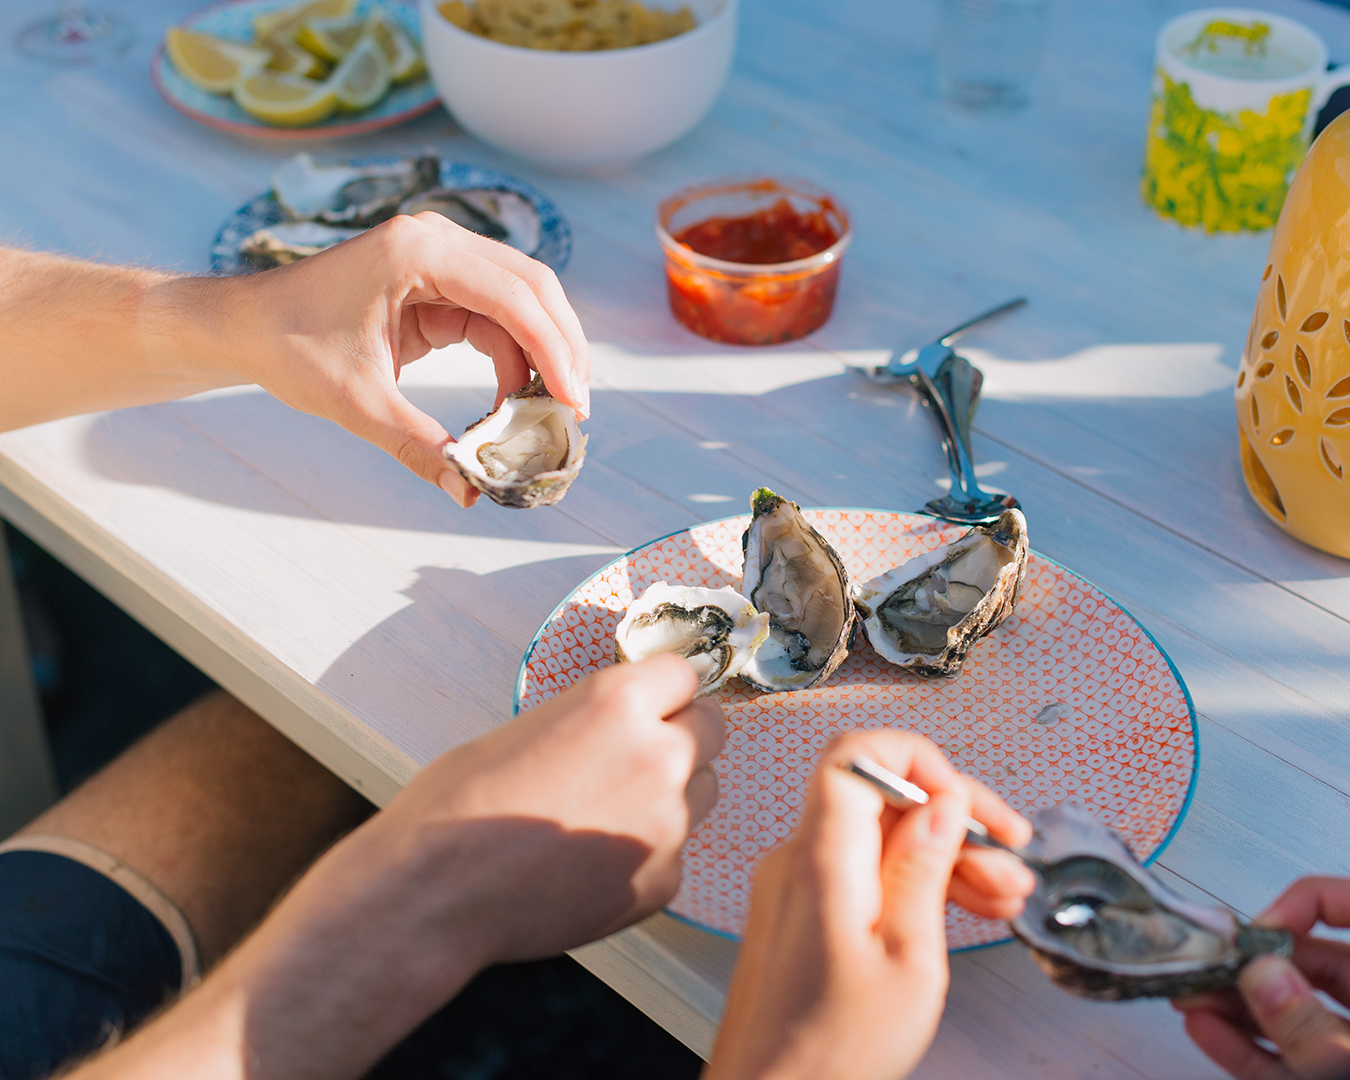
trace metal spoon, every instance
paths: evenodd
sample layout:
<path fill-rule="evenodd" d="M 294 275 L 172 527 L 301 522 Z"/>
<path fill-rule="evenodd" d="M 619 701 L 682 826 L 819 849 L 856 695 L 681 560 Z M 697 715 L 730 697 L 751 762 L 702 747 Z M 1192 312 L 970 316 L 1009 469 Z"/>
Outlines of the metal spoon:
<path fill-rule="evenodd" d="M 980 489 L 970 450 L 970 430 L 982 383 L 982 373 L 952 349 L 951 343 L 974 326 L 1026 305 L 1026 298 L 1017 298 L 964 322 L 929 345 L 910 350 L 881 367 L 852 369 L 880 384 L 908 383 L 919 389 L 933 409 L 940 425 L 951 476 L 951 494 L 928 502 L 923 509 L 936 516 L 962 524 L 984 524 L 998 519 L 1004 510 L 1020 505 L 1011 495 L 992 496 Z"/>
<path fill-rule="evenodd" d="M 846 771 L 866 781 L 876 788 L 891 805 L 902 808 L 925 804 L 929 801 L 929 794 L 919 787 L 869 759 L 860 757 L 839 765 Z M 1034 869 L 1038 869 L 1047 864 L 1042 859 L 1025 848 L 1004 843 L 991 836 L 986 826 L 972 818 L 965 821 L 967 832 L 965 842 L 972 845 L 997 849 L 1010 853 Z"/>

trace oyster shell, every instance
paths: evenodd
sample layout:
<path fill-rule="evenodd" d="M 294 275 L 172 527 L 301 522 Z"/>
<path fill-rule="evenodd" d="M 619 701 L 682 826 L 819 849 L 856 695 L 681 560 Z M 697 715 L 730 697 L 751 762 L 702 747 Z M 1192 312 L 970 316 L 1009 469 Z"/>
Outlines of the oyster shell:
<path fill-rule="evenodd" d="M 1060 986 L 1082 996 L 1104 1000 L 1123 1000 L 1148 996 L 1174 997 L 1217 990 L 1233 985 L 1241 968 L 1256 955 L 1269 952 L 1290 956 L 1294 940 L 1287 931 L 1262 928 L 1245 923 L 1227 909 L 1194 903 L 1173 893 L 1139 863 L 1118 835 L 1081 807 L 1067 804 L 1030 814 L 1035 831 L 1029 850 L 1046 861 L 1037 871 L 1038 883 L 1022 914 L 1011 922 L 1014 933 L 1031 948 L 1037 964 Z"/>
<path fill-rule="evenodd" d="M 531 202 L 520 194 L 503 189 L 433 188 L 405 200 L 399 207 L 399 213 L 410 214 L 432 211 L 439 213 L 465 228 L 498 241 L 504 242 L 530 256 L 539 248 L 542 232 L 538 214 Z"/>
<path fill-rule="evenodd" d="M 440 160 L 432 155 L 373 165 L 317 165 L 307 153 L 300 153 L 283 163 L 271 176 L 272 190 L 277 200 L 291 218 L 300 221 L 319 221 L 327 224 L 368 227 L 393 217 L 400 204 L 416 193 L 437 186 L 440 176 Z"/>
<path fill-rule="evenodd" d="M 587 438 L 580 433 L 573 410 L 552 398 L 538 374 L 528 386 L 508 396 L 497 410 L 467 430 L 458 442 L 447 445 L 444 452 L 448 461 L 467 481 L 500 505 L 518 509 L 552 505 L 561 500 L 583 465 Z"/>
<path fill-rule="evenodd" d="M 948 545 L 916 557 L 878 577 L 854 588 L 853 597 L 868 637 L 876 651 L 889 662 L 927 676 L 955 676 L 973 645 L 1005 620 L 1012 611 L 1025 576 L 1028 548 L 1025 518 L 1019 510 L 1010 509 L 991 525 L 975 527 Z"/>
<path fill-rule="evenodd" d="M 745 563 L 740 591 L 756 608 L 770 615 L 770 634 L 740 673 L 743 679 L 760 689 L 772 692 L 807 688 L 830 675 L 845 658 L 855 615 L 843 561 L 821 534 L 804 520 L 797 505 L 762 487 L 752 494 L 753 520 L 743 536 Z"/>
<path fill-rule="evenodd" d="M 769 633 L 769 615 L 758 611 L 731 586 L 717 589 L 678 586 L 657 581 L 629 606 L 615 631 L 615 661 L 620 662 L 637 661 L 656 654 L 674 652 L 690 660 L 699 675 L 699 695 L 711 694 L 740 672 Z"/>
<path fill-rule="evenodd" d="M 298 261 L 360 234 L 364 230 L 340 228 L 316 222 L 282 222 L 254 232 L 239 245 L 239 251 L 255 266 L 265 269 Z"/>

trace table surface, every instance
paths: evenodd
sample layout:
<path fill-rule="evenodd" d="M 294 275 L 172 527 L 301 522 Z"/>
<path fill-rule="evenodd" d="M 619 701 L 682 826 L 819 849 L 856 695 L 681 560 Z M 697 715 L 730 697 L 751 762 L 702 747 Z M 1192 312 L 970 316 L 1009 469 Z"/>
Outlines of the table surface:
<path fill-rule="evenodd" d="M 322 146 L 326 157 L 432 149 L 513 172 L 545 189 L 573 223 L 576 252 L 563 280 L 594 345 L 594 414 L 586 473 L 559 507 L 526 513 L 483 504 L 465 513 L 378 451 L 330 424 L 295 413 L 252 388 L 45 425 L 0 436 L 0 510 L 350 781 L 381 802 L 440 751 L 485 732 L 508 715 L 519 659 L 541 621 L 576 584 L 620 552 L 698 521 L 743 511 L 748 491 L 763 483 L 803 504 L 918 509 L 947 479 L 932 420 L 908 392 L 867 386 L 845 364 L 878 361 L 995 302 L 1026 294 L 1029 308 L 965 342 L 987 378 L 974 444 L 980 474 L 1024 503 L 1034 547 L 1095 582 L 1135 614 L 1173 658 L 1195 698 L 1202 751 L 1196 799 L 1159 866 L 1173 886 L 1253 914 L 1300 873 L 1350 873 L 1344 830 L 1350 781 L 1350 564 L 1295 543 L 1265 520 L 1243 490 L 1230 393 L 1269 237 L 1209 237 L 1172 228 L 1142 208 L 1136 191 L 1154 34 L 1161 21 L 1190 5 L 1156 0 L 1064 0 L 1054 7 L 1047 61 L 1031 108 L 1001 116 L 960 113 L 931 93 L 932 4 L 745 0 L 736 70 L 709 118 L 683 142 L 612 176 L 585 179 L 541 175 L 460 134 L 443 111 L 391 132 Z M 193 0 L 116 0 L 140 31 L 132 52 L 101 67 L 53 71 L 0 50 L 0 240 L 101 258 L 201 272 L 220 222 L 261 190 L 286 149 L 227 137 L 178 116 L 151 89 L 147 61 L 161 28 L 193 10 Z M 853 211 L 856 231 L 833 320 L 808 341 L 758 352 L 718 346 L 689 335 L 669 317 L 651 218 L 658 198 L 707 176 L 762 172 L 805 176 L 833 190 Z M 917 1077 L 1213 1077 L 1166 1004 L 1095 1005 L 1068 997 L 1041 978 L 1018 945 L 956 955 L 948 1012 Z M 735 946 L 660 915 L 576 956 L 700 1053 L 709 1050 Z M 490 365 L 465 347 L 414 364 L 404 379 L 410 399 L 456 431 L 483 414 L 492 396 Z M 1350 58 L 1350 15 L 1316 3 L 1268 2 L 1326 35 L 1333 57 Z M 27 0 L 0 9 L 0 39 L 52 4 Z"/>

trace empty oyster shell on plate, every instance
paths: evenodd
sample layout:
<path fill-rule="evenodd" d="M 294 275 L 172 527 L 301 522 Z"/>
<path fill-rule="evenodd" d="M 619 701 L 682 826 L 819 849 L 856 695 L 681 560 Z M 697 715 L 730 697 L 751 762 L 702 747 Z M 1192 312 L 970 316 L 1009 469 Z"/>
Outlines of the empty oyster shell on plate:
<path fill-rule="evenodd" d="M 690 661 L 699 676 L 699 696 L 714 692 L 733 676 L 738 675 L 769 634 L 769 614 L 759 612 L 731 586 L 716 589 L 673 585 L 662 581 L 650 585 L 629 607 L 615 630 L 615 661 L 632 663 L 660 653 L 676 653 Z"/>
<path fill-rule="evenodd" d="M 1025 576 L 1029 548 L 1025 520 L 1020 510 L 1006 510 L 996 523 L 975 527 L 951 543 L 917 557 L 853 589 L 853 597 L 871 645 L 887 661 L 926 676 L 955 676 L 973 645 L 1003 622 L 1012 611 Z"/>
<path fill-rule="evenodd" d="M 298 261 L 360 234 L 365 230 L 343 228 L 308 221 L 302 222 L 283 222 L 255 231 L 240 244 L 239 250 L 254 266 L 265 269 Z"/>
<path fill-rule="evenodd" d="M 415 195 L 399 205 L 399 212 L 410 215 L 430 211 L 436 212 L 473 232 L 507 244 L 531 256 L 538 250 L 541 240 L 541 225 L 538 212 L 530 201 L 518 193 L 503 189 L 481 188 L 434 188 Z"/>
<path fill-rule="evenodd" d="M 1290 956 L 1294 938 L 1286 931 L 1257 927 L 1244 922 L 1226 908 L 1193 903 L 1175 894 L 1139 863 L 1121 838 L 1082 807 L 1066 804 L 1029 814 L 1035 831 L 1029 850 L 1045 862 L 1035 867 L 1038 883 L 1022 914 L 1010 922 L 1014 932 L 1032 951 L 1038 965 L 1060 986 L 1082 996 L 1109 1001 L 1151 996 L 1175 997 L 1231 987 L 1244 964 L 1263 952 Z"/>
<path fill-rule="evenodd" d="M 458 441 L 445 446 L 445 458 L 468 482 L 500 505 L 515 508 L 530 508 L 553 505 L 561 500 L 583 465 L 587 437 L 581 434 L 572 408 L 554 399 L 545 387 L 541 376 L 536 375 L 529 385 L 508 396 L 497 410 L 467 430 Z"/>
<path fill-rule="evenodd" d="M 752 605 L 770 616 L 770 634 L 741 671 L 742 679 L 765 691 L 803 690 L 828 677 L 846 657 L 855 614 L 844 563 L 825 538 L 805 521 L 798 506 L 763 487 L 752 493 L 753 520 L 743 536 L 745 559 L 740 592 Z"/>
<path fill-rule="evenodd" d="M 307 153 L 299 153 L 284 163 L 271 176 L 272 191 L 279 204 L 293 220 L 356 227 L 369 227 L 394 216 L 400 204 L 418 192 L 437 186 L 440 180 L 440 159 L 432 155 L 367 165 L 332 164 L 319 166 Z"/>

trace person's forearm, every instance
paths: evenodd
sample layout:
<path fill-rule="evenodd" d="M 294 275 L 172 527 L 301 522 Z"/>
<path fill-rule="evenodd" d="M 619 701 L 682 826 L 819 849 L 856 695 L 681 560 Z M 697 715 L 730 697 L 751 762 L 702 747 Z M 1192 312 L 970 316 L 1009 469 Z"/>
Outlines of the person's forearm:
<path fill-rule="evenodd" d="M 474 867 L 458 859 L 454 839 L 414 847 L 377 817 L 325 856 L 245 943 L 178 1004 L 122 1044 L 84 1064 L 68 1080 L 340 1080 L 362 1076 L 384 1052 L 457 991 L 491 958 L 483 951 L 492 944 L 485 934 L 475 934 L 478 886 Z"/>
<path fill-rule="evenodd" d="M 246 381 L 233 357 L 239 312 L 230 280 L 180 277 L 158 272 L 100 265 L 0 247 L 0 411 L 0 431 L 74 414 L 166 400 L 206 389 Z"/>

